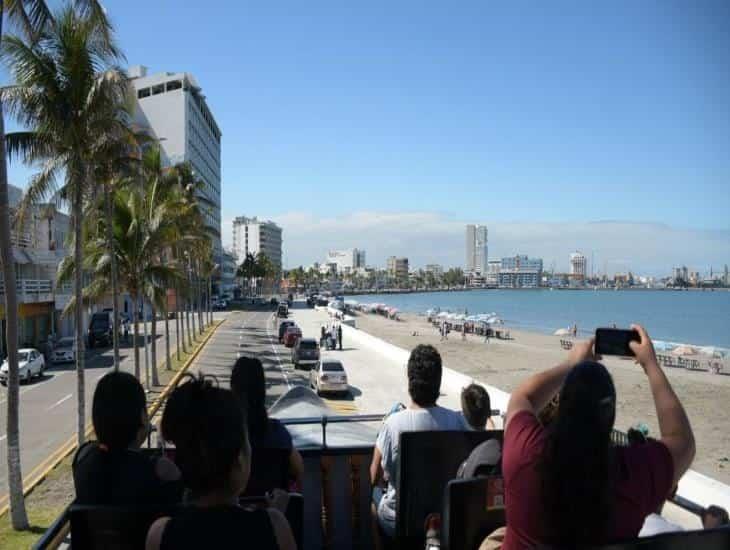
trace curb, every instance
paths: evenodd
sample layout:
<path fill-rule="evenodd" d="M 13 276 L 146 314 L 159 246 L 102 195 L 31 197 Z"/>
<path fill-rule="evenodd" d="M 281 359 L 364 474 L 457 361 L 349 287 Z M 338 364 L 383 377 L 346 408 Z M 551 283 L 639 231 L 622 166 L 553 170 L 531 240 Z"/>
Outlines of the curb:
<path fill-rule="evenodd" d="M 25 477 L 23 493 L 24 497 L 28 496 L 56 467 L 77 448 L 77 437 L 75 433 L 61 446 L 38 465 Z M 198 346 L 194 352 L 185 362 L 180 369 L 167 384 L 162 392 L 150 406 L 148 410 L 148 415 L 151 419 L 157 412 L 168 395 L 202 350 L 216 331 L 227 319 L 215 321 L 212 329 Z M 0 499 L 0 517 L 5 516 L 9 510 L 9 494 Z M 94 427 L 89 422 L 85 434 L 85 438 L 89 439 Z"/>

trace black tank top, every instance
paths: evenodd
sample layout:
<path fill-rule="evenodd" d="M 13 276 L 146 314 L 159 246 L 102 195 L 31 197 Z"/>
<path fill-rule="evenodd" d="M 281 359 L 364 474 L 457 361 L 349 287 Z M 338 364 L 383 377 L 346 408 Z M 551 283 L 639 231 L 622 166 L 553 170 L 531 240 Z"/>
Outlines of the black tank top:
<path fill-rule="evenodd" d="M 235 506 L 215 508 L 206 508 L 191 506 L 182 509 L 167 522 L 161 539 L 160 550 L 191 550 L 227 548 L 278 550 L 278 546 L 268 512 L 261 509 L 250 511 Z"/>

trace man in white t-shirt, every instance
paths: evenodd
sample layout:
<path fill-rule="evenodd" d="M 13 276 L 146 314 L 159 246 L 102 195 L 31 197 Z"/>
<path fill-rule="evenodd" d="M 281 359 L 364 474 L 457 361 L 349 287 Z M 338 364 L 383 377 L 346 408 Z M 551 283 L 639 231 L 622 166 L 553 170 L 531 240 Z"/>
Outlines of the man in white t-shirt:
<path fill-rule="evenodd" d="M 395 535 L 397 473 L 399 450 L 399 438 L 401 433 L 415 431 L 450 430 L 467 430 L 461 413 L 438 406 L 436 402 L 439 397 L 442 373 L 442 362 L 438 351 L 431 345 L 419 345 L 411 353 L 407 366 L 408 382 L 408 389 L 411 401 L 408 407 L 389 416 L 385 421 L 379 433 L 375 446 L 372 463 L 370 469 L 374 505 L 378 523 L 385 534 L 390 537 Z"/>

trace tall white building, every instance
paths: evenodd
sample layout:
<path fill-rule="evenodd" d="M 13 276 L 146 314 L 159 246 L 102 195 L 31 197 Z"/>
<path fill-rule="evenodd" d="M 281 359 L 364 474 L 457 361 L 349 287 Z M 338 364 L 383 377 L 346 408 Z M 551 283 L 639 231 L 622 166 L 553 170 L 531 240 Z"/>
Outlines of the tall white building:
<path fill-rule="evenodd" d="M 488 254 L 488 233 L 486 225 L 478 225 L 470 224 L 466 226 L 466 261 L 465 270 L 467 274 L 478 274 L 482 275 L 487 272 Z"/>
<path fill-rule="evenodd" d="M 570 255 L 570 274 L 572 278 L 580 280 L 585 279 L 587 272 L 587 264 L 586 257 L 581 253 L 576 251 Z"/>
<path fill-rule="evenodd" d="M 350 273 L 355 271 L 356 269 L 365 267 L 366 256 L 365 251 L 355 248 L 351 248 L 353 249 L 329 251 L 325 260 L 324 264 L 336 264 L 338 273 Z"/>
<path fill-rule="evenodd" d="M 272 221 L 259 220 L 255 217 L 236 217 L 233 222 L 233 251 L 239 262 L 243 262 L 249 253 L 255 255 L 263 252 L 277 270 L 281 270 L 282 264 L 282 229 Z"/>
<path fill-rule="evenodd" d="M 135 123 L 141 128 L 149 128 L 154 136 L 159 139 L 164 163 L 170 165 L 182 162 L 189 162 L 196 176 L 204 182 L 197 194 L 207 230 L 212 240 L 215 262 L 220 264 L 222 256 L 221 235 L 221 132 L 198 84 L 192 74 L 166 72 L 147 75 L 147 67 L 133 66 L 128 71 L 137 95 L 137 107 L 135 113 Z"/>

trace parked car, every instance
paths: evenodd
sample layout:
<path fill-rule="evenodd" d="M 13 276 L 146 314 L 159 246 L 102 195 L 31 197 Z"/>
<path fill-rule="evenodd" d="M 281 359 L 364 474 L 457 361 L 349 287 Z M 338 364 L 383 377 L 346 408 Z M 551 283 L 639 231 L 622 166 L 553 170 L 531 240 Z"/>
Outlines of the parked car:
<path fill-rule="evenodd" d="M 310 371 L 310 387 L 316 390 L 318 395 L 327 392 L 333 392 L 346 393 L 349 391 L 347 375 L 341 361 L 332 359 L 323 359 L 316 368 Z"/>
<path fill-rule="evenodd" d="M 289 348 L 293 347 L 296 343 L 296 341 L 302 337 L 302 331 L 298 326 L 294 325 L 287 328 L 284 335 L 284 345 Z"/>
<path fill-rule="evenodd" d="M 76 356 L 75 337 L 65 337 L 60 339 L 59 339 L 51 353 L 50 359 L 52 363 L 75 362 Z"/>
<path fill-rule="evenodd" d="M 281 318 L 285 318 L 288 317 L 288 306 L 285 302 L 280 302 L 277 309 L 277 316 Z"/>
<path fill-rule="evenodd" d="M 31 348 L 23 348 L 18 351 L 18 364 L 20 381 L 29 383 L 34 376 L 42 377 L 45 369 L 45 360 L 43 356 L 37 349 Z M 7 358 L 0 368 L 0 384 L 7 385 L 9 365 Z"/>
<path fill-rule="evenodd" d="M 295 368 L 297 368 L 301 365 L 308 365 L 317 364 L 320 358 L 320 352 L 317 340 L 310 338 L 299 338 L 292 349 L 292 362 Z"/>
<path fill-rule="evenodd" d="M 284 344 L 284 336 L 286 331 L 288 327 L 297 325 L 294 321 L 290 320 L 286 320 L 281 322 L 279 326 L 278 339 L 280 344 Z"/>
<path fill-rule="evenodd" d="M 112 344 L 113 336 L 113 322 L 112 315 L 109 311 L 105 311 L 92 314 L 87 334 L 88 340 L 88 347 L 92 348 L 98 343 L 103 343 L 104 345 L 108 345 Z"/>

